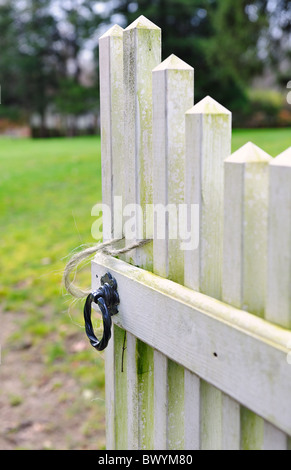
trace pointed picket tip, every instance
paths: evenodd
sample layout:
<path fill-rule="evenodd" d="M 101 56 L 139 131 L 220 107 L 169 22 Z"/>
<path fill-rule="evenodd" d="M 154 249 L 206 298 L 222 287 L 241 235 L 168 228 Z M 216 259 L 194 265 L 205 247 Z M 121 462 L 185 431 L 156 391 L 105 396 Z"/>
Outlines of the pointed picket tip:
<path fill-rule="evenodd" d="M 291 167 L 291 147 L 290 147 L 278 156 L 272 160 L 271 165 L 274 166 L 278 166 Z"/>
<path fill-rule="evenodd" d="M 207 96 L 195 105 L 189 110 L 188 110 L 186 114 L 208 114 L 227 115 L 231 115 L 231 112 L 215 100 L 209 96 Z"/>
<path fill-rule="evenodd" d="M 125 30 L 126 31 L 133 29 L 153 29 L 160 30 L 160 28 L 152 22 L 145 17 L 146 16 L 141 15 L 141 16 L 137 18 L 134 22 L 129 25 Z"/>
<path fill-rule="evenodd" d="M 123 31 L 124 31 L 122 27 L 121 27 L 117 24 L 115 24 L 99 38 L 99 40 L 108 37 L 122 37 L 123 35 Z"/>
<path fill-rule="evenodd" d="M 225 160 L 225 162 L 240 163 L 261 163 L 268 164 L 272 161 L 272 157 L 260 148 L 251 142 L 249 142 L 243 146 L 238 150 Z"/>
<path fill-rule="evenodd" d="M 173 54 L 170 55 L 170 56 L 157 66 L 153 69 L 153 72 L 171 69 L 176 70 L 195 70 L 191 66 Z"/>

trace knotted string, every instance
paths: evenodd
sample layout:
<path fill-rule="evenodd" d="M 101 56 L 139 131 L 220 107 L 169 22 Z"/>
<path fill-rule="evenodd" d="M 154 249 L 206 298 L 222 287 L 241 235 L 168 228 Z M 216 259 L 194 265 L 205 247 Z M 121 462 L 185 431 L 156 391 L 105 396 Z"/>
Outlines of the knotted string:
<path fill-rule="evenodd" d="M 73 255 L 67 264 L 64 271 L 63 277 L 63 281 L 66 291 L 74 297 L 77 298 L 82 298 L 86 297 L 90 294 L 91 290 L 84 290 L 76 286 L 71 280 L 71 273 L 76 270 L 79 264 L 86 259 L 94 255 L 99 252 L 112 256 L 116 256 L 130 252 L 134 249 L 142 247 L 152 240 L 146 239 L 138 241 L 119 249 L 116 249 L 112 246 L 114 245 L 123 240 L 124 239 L 111 239 L 111 240 L 95 245 L 89 247 Z"/>

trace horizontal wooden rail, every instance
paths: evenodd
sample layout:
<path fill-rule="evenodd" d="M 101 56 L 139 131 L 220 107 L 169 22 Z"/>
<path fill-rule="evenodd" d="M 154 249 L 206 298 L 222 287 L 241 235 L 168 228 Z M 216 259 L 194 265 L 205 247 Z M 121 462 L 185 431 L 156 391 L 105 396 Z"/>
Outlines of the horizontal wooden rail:
<path fill-rule="evenodd" d="M 285 432 L 291 435 L 291 366 L 288 362 L 288 355 L 291 349 L 291 332 L 248 313 L 232 307 L 224 303 L 119 260 L 108 256 L 98 254 L 92 263 L 92 288 L 99 286 L 101 276 L 109 271 L 117 280 L 120 299 L 119 314 L 113 317 L 113 322 L 152 347 L 196 374 Z"/>

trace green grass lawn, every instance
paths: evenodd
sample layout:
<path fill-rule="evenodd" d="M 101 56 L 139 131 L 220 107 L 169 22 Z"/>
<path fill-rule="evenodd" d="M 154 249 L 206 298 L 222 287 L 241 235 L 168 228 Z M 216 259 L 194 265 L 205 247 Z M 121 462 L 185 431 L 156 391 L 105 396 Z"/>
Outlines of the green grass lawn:
<path fill-rule="evenodd" d="M 91 237 L 91 209 L 101 198 L 100 138 L 87 138 L 46 140 L 24 140 L 0 139 L 0 311 L 2 326 L 15 318 L 19 326 L 10 341 L 10 347 L 2 347 L 2 360 L 5 365 L 5 355 L 10 354 L 10 350 L 19 350 L 18 362 L 23 364 L 23 381 L 26 394 L 32 393 L 25 385 L 32 371 L 27 370 L 32 359 L 23 358 L 23 354 L 36 354 L 44 369 L 40 381 L 50 377 L 52 382 L 60 373 L 64 382 L 73 381 L 79 385 L 70 392 L 75 396 L 68 397 L 67 413 L 79 414 L 80 418 L 79 426 L 84 430 L 84 443 L 89 442 L 88 432 L 98 447 L 97 434 L 104 433 L 104 358 L 91 347 L 84 332 L 82 315 L 83 301 L 73 302 L 70 296 L 66 295 L 62 286 L 62 273 L 69 254 L 79 245 L 95 242 Z M 82 409 L 75 404 L 89 390 L 96 400 L 81 404 L 90 418 L 88 423 L 82 421 Z M 80 284 L 88 289 L 90 281 L 89 265 L 79 276 Z M 87 348 L 75 348 L 83 338 Z M 29 397 L 21 397 L 22 402 L 29 401 Z M 62 396 L 57 406 L 63 407 Z M 18 374 L 13 369 L 10 374 Z M 52 390 L 52 400 L 56 393 Z"/>
<path fill-rule="evenodd" d="M 0 139 L 0 253 L 0 292 L 2 307 L 5 311 L 33 310 L 38 307 L 52 306 L 52 311 L 64 318 L 60 313 L 68 308 L 68 299 L 61 288 L 61 278 L 66 259 L 73 249 L 83 244 L 93 242 L 90 231 L 92 206 L 101 200 L 100 138 L 88 138 L 41 140 L 20 140 Z"/>
<path fill-rule="evenodd" d="M 233 130 L 233 140 L 232 144 L 233 152 L 239 148 L 246 143 L 250 141 L 252 142 L 274 157 L 278 156 L 282 152 L 291 146 L 291 129 L 287 128 L 282 129 L 253 129 Z"/>
<path fill-rule="evenodd" d="M 0 283 L 0 293 L 4 310 L 9 311 L 40 306 L 55 305 L 59 309 L 62 304 L 64 310 L 66 299 L 63 295 L 60 284 L 61 272 L 65 263 L 64 258 L 75 248 L 84 243 L 92 243 L 90 231 L 92 206 L 101 199 L 100 146 L 100 140 L 96 138 L 80 138 L 73 140 L 67 139 L 34 141 L 30 140 L 9 140 L 1 139 L 0 144 L 0 248 L 1 252 L 0 265 L 1 272 Z"/>
<path fill-rule="evenodd" d="M 27 140 L 0 139 L 0 305 L 4 316 L 16 313 L 22 317 L 21 327 L 13 340 L 28 337 L 34 343 L 41 343 L 44 362 L 51 372 L 60 365 L 70 373 L 75 374 L 86 388 L 104 390 L 104 369 L 101 355 L 96 355 L 88 342 L 88 352 L 66 354 L 64 338 L 83 327 L 82 313 L 83 301 L 72 305 L 72 299 L 64 293 L 61 283 L 62 273 L 66 262 L 66 258 L 73 250 L 81 245 L 95 242 L 91 235 L 91 227 L 93 220 L 91 210 L 94 204 L 101 201 L 101 180 L 100 139 L 96 137 L 82 137 L 73 139 Z M 249 141 L 252 141 L 274 157 L 291 145 L 291 129 L 274 130 L 235 130 L 233 134 L 233 151 Z M 90 273 L 87 267 L 78 279 L 85 288 L 89 287 Z"/>

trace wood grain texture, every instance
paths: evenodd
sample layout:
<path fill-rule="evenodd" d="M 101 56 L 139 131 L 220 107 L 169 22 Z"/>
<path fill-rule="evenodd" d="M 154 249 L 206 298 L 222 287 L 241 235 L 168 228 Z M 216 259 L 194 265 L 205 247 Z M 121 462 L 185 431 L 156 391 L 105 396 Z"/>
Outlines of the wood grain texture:
<path fill-rule="evenodd" d="M 260 318 L 232 307 L 214 299 L 116 259 L 98 255 L 92 265 L 92 271 L 100 276 L 109 270 L 117 280 L 121 301 L 119 314 L 114 318 L 114 322 L 144 342 L 216 387 L 235 400 L 287 433 L 291 434 L 291 406 L 289 398 L 291 387 L 290 367 L 287 362 L 288 346 L 291 340 L 291 332 L 271 324 Z M 163 315 L 167 311 L 167 322 Z"/>
<path fill-rule="evenodd" d="M 266 287 L 267 252 L 268 187 L 269 179 L 269 165 L 272 157 L 250 142 L 225 160 L 224 234 L 223 273 L 223 300 L 238 308 L 248 311 L 263 318 L 265 311 Z M 240 445 L 242 449 L 264 449 L 264 439 L 265 429 L 270 429 L 270 425 L 261 418 L 243 407 L 240 412 L 241 420 L 241 434 Z M 272 445 L 269 438 L 268 443 Z M 275 436 L 275 429 L 272 434 Z"/>
<path fill-rule="evenodd" d="M 154 238 L 154 271 L 177 282 L 183 283 L 184 277 L 184 254 L 180 247 L 180 241 L 176 227 L 178 205 L 185 202 L 185 113 L 194 103 L 194 69 L 173 54 L 153 70 L 153 111 L 154 125 L 153 130 L 154 152 L 154 206 L 161 205 L 165 209 L 172 205 L 172 213 L 164 217 L 165 223 L 165 237 L 159 239 L 155 229 Z"/>
<path fill-rule="evenodd" d="M 141 209 L 141 218 L 137 212 L 133 216 L 134 224 L 130 224 L 125 234 L 126 239 L 142 239 L 146 237 L 146 206 L 153 203 L 153 161 L 152 138 L 152 70 L 161 62 L 161 29 L 142 16 L 124 30 L 123 38 L 124 42 L 124 137 L 126 144 L 126 156 L 123 170 L 126 175 L 127 183 L 125 189 L 125 204 L 129 210 L 128 218 L 130 218 L 130 205 L 138 204 Z M 128 261 L 152 271 L 152 246 L 147 246 L 142 249 L 136 250 L 127 257 Z M 134 230 L 130 229 L 134 225 Z"/>
<path fill-rule="evenodd" d="M 153 260 L 154 272 L 183 284 L 184 272 L 184 254 L 180 246 L 177 223 L 177 207 L 184 202 L 185 172 L 185 112 L 194 104 L 194 69 L 173 54 L 154 69 L 152 74 L 153 80 L 153 158 L 154 162 L 153 179 L 153 195 L 154 209 L 160 208 L 160 212 L 154 210 L 153 237 L 154 256 Z M 186 413 L 186 398 L 191 391 L 191 382 L 186 381 L 186 373 L 183 368 L 166 357 L 162 358 L 159 354 L 155 363 L 155 377 L 161 376 L 165 382 L 154 385 L 161 387 L 161 393 L 156 393 L 157 402 L 156 409 L 161 406 L 162 413 L 155 414 L 155 448 L 166 449 L 185 449 L 186 434 L 191 428 L 192 417 Z M 163 236 L 159 237 L 156 232 L 163 224 L 165 228 Z M 165 320 L 168 313 L 164 310 Z"/>
<path fill-rule="evenodd" d="M 231 113 L 212 98 L 208 96 L 186 112 L 186 201 L 188 205 L 195 204 L 199 205 L 200 218 L 196 230 L 199 234 L 199 243 L 198 248 L 185 252 L 185 284 L 189 287 L 218 299 L 221 299 L 222 279 L 223 225 L 223 205 L 224 179 L 223 162 L 231 153 Z M 222 426 L 224 409 L 223 405 L 224 399 L 219 391 L 215 390 L 208 384 L 202 384 L 201 389 L 206 400 L 201 399 L 201 445 L 203 449 L 222 449 L 223 441 Z M 223 440 L 226 441 L 226 434 Z M 237 421 L 236 416 L 233 421 Z"/>
<path fill-rule="evenodd" d="M 290 148 L 271 162 L 269 169 L 270 173 L 269 212 L 268 266 L 266 318 L 270 321 L 287 328 L 291 328 L 291 255 L 291 148 Z"/>
<path fill-rule="evenodd" d="M 125 207 L 134 209 L 132 215 L 129 210 L 128 216 L 133 220 L 130 229 L 134 225 L 133 233 L 125 229 L 125 244 L 132 243 L 133 239 L 142 239 L 146 237 L 146 207 L 153 202 L 153 167 L 152 134 L 152 69 L 161 61 L 161 30 L 146 18 L 141 16 L 124 30 L 123 38 L 124 58 L 123 72 L 124 94 L 124 137 L 126 144 L 126 148 L 123 171 L 126 176 L 127 182 L 124 193 L 124 201 Z M 130 430 L 128 443 L 129 449 L 152 449 L 154 445 L 154 351 L 146 344 L 131 335 L 129 335 L 130 347 L 127 351 L 127 370 L 130 394 L 128 398 L 128 421 Z M 152 271 L 153 262 L 152 244 L 141 249 L 135 250 L 124 257 L 131 263 Z M 136 212 L 137 205 L 140 210 Z"/>
<path fill-rule="evenodd" d="M 123 59 L 123 29 L 117 25 L 113 25 L 99 40 L 100 82 L 100 114 L 101 136 L 102 182 L 102 201 L 108 208 L 103 214 L 103 241 L 122 236 L 122 217 L 120 223 L 114 219 L 115 205 L 114 196 L 123 196 L 124 190 L 124 184 L 123 173 L 120 171 L 123 163 Z M 106 404 L 106 443 L 107 449 L 115 449 L 117 445 L 126 448 L 127 444 L 127 432 L 120 434 L 120 429 L 125 420 L 124 413 L 116 421 L 116 409 L 120 398 L 116 394 L 116 388 L 122 385 L 125 375 L 120 375 L 120 369 L 116 363 L 116 353 L 123 345 L 118 343 L 122 340 L 118 330 L 113 329 L 111 342 L 105 352 L 105 382 Z M 127 391 L 123 390 L 123 398 Z M 93 285 L 97 279 L 92 279 Z"/>
<path fill-rule="evenodd" d="M 223 166 L 224 160 L 231 155 L 231 113 L 210 97 L 206 97 L 186 113 L 186 204 L 198 204 L 200 208 L 199 243 L 199 249 L 187 252 L 185 259 L 185 267 L 191 278 L 186 277 L 185 284 L 189 287 L 221 300 L 222 275 L 223 225 L 224 170 Z"/>
<path fill-rule="evenodd" d="M 287 328 L 291 329 L 291 297 L 290 293 L 291 277 L 291 147 L 272 161 L 269 167 L 269 201 L 268 224 L 268 243 L 267 266 L 267 285 L 266 308 L 265 318 L 274 323 Z M 264 443 L 264 448 L 279 449 L 286 449 L 290 447 L 291 439 L 280 431 L 269 425 L 266 429 Z M 291 343 L 288 344 L 289 352 L 291 349 Z"/>
<path fill-rule="evenodd" d="M 123 114 L 124 110 L 123 95 L 123 29 L 117 25 L 113 25 L 99 40 L 100 82 L 100 116 L 101 138 L 102 180 L 102 202 L 110 208 L 110 212 L 104 211 L 103 216 L 103 240 L 122 237 L 122 224 L 115 220 L 114 222 L 114 196 L 122 197 L 124 192 L 123 161 L 123 139 L 124 127 Z"/>

